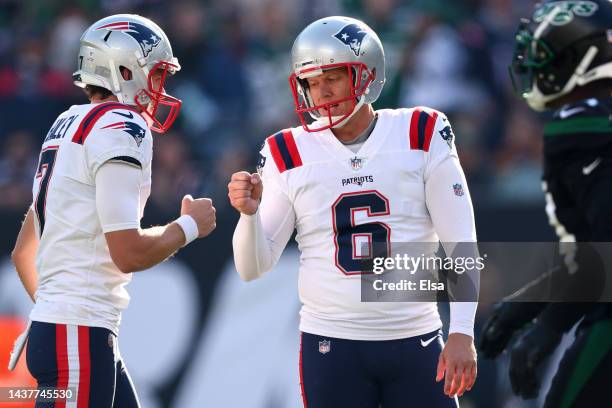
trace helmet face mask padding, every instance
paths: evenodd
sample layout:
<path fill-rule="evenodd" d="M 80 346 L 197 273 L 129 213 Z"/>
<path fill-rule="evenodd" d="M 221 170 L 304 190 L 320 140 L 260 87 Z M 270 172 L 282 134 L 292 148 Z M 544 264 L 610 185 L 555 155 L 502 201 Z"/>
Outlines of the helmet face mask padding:
<path fill-rule="evenodd" d="M 537 7 L 531 20 L 521 20 L 515 39 L 515 50 L 509 70 L 515 92 L 527 101 L 534 110 L 541 111 L 558 105 L 559 100 L 572 100 L 571 96 L 584 95 L 578 91 L 593 82 L 612 78 L 612 6 L 609 1 L 596 0 L 570 2 L 566 1 L 545 1 Z"/>
<path fill-rule="evenodd" d="M 128 14 L 120 14 L 107 17 L 95 23 L 87 29 L 81 38 L 78 61 L 78 69 L 73 75 L 75 85 L 82 87 L 89 85 L 97 86 L 110 90 L 120 102 L 139 107 L 153 131 L 162 133 L 168 130 L 176 118 L 181 106 L 181 101 L 165 92 L 164 85 L 168 73 L 173 74 L 180 70 L 180 65 L 173 55 L 171 45 L 163 30 L 152 21 L 141 16 Z M 153 84 L 152 74 L 161 71 L 159 84 Z M 162 118 L 160 107 L 166 107 L 167 114 Z M 123 75 L 127 71 L 129 75 Z"/>
<path fill-rule="evenodd" d="M 344 126 L 363 105 L 374 103 L 380 94 L 385 82 L 385 59 L 383 47 L 376 33 L 361 21 L 348 17 L 334 16 L 317 20 L 306 27 L 297 37 L 292 48 L 292 74 L 288 77 L 295 104 L 295 111 L 305 131 L 314 132 Z M 351 88 L 348 96 L 316 106 L 307 81 L 330 70 L 339 68 L 346 68 Z M 338 116 L 332 116 L 330 108 L 336 105 L 351 101 L 350 109 Z M 306 114 L 316 121 L 310 124 Z"/>

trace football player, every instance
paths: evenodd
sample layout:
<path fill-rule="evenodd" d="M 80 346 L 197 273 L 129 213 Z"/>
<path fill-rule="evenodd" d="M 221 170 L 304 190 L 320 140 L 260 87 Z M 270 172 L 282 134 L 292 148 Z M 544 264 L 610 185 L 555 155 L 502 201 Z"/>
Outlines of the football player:
<path fill-rule="evenodd" d="M 375 111 L 372 106 L 385 84 L 385 58 L 382 44 L 375 32 L 360 20 L 338 16 L 314 21 L 299 34 L 292 48 L 292 73 L 289 78 L 301 127 L 282 130 L 267 138 L 260 154 L 259 173 L 238 172 L 233 174 L 228 185 L 230 202 L 241 214 L 233 239 L 235 267 L 243 280 L 255 280 L 275 265 L 295 228 L 301 254 L 299 285 L 301 308 L 300 382 L 305 407 L 405 407 L 408 400 L 414 406 L 457 407 L 457 396 L 472 388 L 476 377 L 476 355 L 472 337 L 476 302 L 452 302 L 449 335 L 445 346 L 436 302 L 361 302 L 362 258 L 369 256 L 360 252 L 360 246 L 398 242 L 472 242 L 476 240 L 472 203 L 455 148 L 451 126 L 444 114 L 428 107 Z M 315 120 L 310 124 L 307 115 Z"/>
<path fill-rule="evenodd" d="M 538 4 L 531 18 L 522 21 L 516 35 L 516 47 L 511 70 L 515 89 L 535 111 L 550 110 L 554 112 L 544 129 L 544 169 L 543 182 L 549 219 L 565 249 L 573 249 L 564 253 L 565 264 L 555 269 L 554 277 L 560 290 L 552 295 L 567 302 L 547 303 L 504 303 L 499 305 L 484 328 L 479 347 L 485 356 L 494 358 L 506 348 L 513 336 L 522 331 L 516 343 L 511 349 L 510 378 L 513 391 L 524 398 L 536 398 L 540 389 L 539 369 L 558 345 L 564 332 L 568 331 L 581 319 L 574 342 L 564 355 L 546 398 L 545 407 L 596 406 L 607 398 L 606 378 L 612 365 L 612 308 L 607 303 L 594 303 L 604 283 L 597 260 L 597 253 L 589 242 L 612 242 L 612 125 L 612 5 L 609 1 L 591 0 L 587 1 L 549 1 Z M 566 303 L 574 299 L 587 302 Z M 570 247 L 567 242 L 577 242 Z"/>
<path fill-rule="evenodd" d="M 35 302 L 30 318 L 32 322 L 27 343 L 27 363 L 40 388 L 68 389 L 78 407 L 137 407 L 138 400 L 126 368 L 119 353 L 117 339 L 122 310 L 127 307 L 130 298 L 126 289 L 133 272 L 145 270 L 161 262 L 195 239 L 209 234 L 215 227 L 215 211 L 210 199 L 183 198 L 180 217 L 165 226 L 141 229 L 140 222 L 151 185 L 152 136 L 150 129 L 160 132 L 168 130 L 176 118 L 181 101 L 167 94 L 164 88 L 167 76 L 179 71 L 180 66 L 162 29 L 152 21 L 137 15 L 113 15 L 96 22 L 81 36 L 77 70 L 73 75 L 74 83 L 85 90 L 90 103 L 71 107 L 59 116 L 44 139 L 37 171 L 33 183 L 33 203 L 21 228 L 13 254 L 14 263 L 28 293 Z M 37 406 L 65 406 L 66 400 L 49 405 L 40 402 Z M 14 361 L 21 350 L 14 350 Z"/>

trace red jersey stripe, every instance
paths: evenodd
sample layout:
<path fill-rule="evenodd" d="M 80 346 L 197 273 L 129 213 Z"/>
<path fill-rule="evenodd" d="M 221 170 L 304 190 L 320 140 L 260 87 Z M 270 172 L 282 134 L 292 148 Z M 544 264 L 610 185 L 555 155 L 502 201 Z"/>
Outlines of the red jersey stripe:
<path fill-rule="evenodd" d="M 69 375 L 68 352 L 67 341 L 67 326 L 63 324 L 56 324 L 56 354 L 58 375 L 56 388 L 60 390 L 67 389 L 68 385 Z M 57 399 L 55 405 L 56 408 L 65 408 L 66 404 L 66 399 L 61 400 Z"/>
<path fill-rule="evenodd" d="M 281 173 L 285 171 L 286 169 L 285 163 L 282 157 L 276 141 L 274 137 L 275 136 L 271 136 L 267 139 L 273 159 L 276 164 L 278 169 Z"/>
<path fill-rule="evenodd" d="M 433 114 L 428 114 L 427 125 L 426 124 L 425 135 L 425 139 L 423 149 L 426 152 L 428 152 L 432 138 L 435 125 L 437 118 L 437 112 L 434 111 Z"/>
<path fill-rule="evenodd" d="M 292 133 L 290 129 L 282 130 L 283 137 L 289 151 L 291 158 L 293 162 L 293 167 L 297 167 L 302 166 L 302 160 L 296 145 L 295 140 Z"/>
<path fill-rule="evenodd" d="M 304 408 L 308 407 L 307 406 L 307 401 L 304 387 L 303 368 L 302 358 L 303 350 L 303 333 L 300 333 L 300 341 L 299 362 L 299 377 L 301 390 L 301 394 Z"/>
<path fill-rule="evenodd" d="M 136 109 L 131 107 L 131 106 L 116 102 L 108 102 L 95 107 L 84 117 L 79 126 L 72 139 L 72 141 L 79 144 L 83 144 L 97 121 L 107 112 L 114 109 L 122 109 L 129 110 L 138 114 L 141 114 Z"/>
<path fill-rule="evenodd" d="M 90 328 L 86 326 L 78 326 L 78 342 L 79 364 L 79 382 L 78 393 L 77 408 L 87 408 L 89 405 L 90 385 L 91 379 L 91 369 L 90 346 L 89 332 Z"/>
<path fill-rule="evenodd" d="M 417 150 L 419 149 L 418 136 L 418 123 L 421 112 L 421 109 L 414 109 L 411 118 L 409 132 L 410 145 L 410 149 Z"/>

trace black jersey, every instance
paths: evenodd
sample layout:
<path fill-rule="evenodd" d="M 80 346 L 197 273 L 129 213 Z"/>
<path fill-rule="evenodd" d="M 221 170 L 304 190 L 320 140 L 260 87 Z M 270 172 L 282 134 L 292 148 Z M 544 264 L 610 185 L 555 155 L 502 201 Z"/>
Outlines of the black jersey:
<path fill-rule="evenodd" d="M 544 153 L 545 157 L 574 152 L 586 151 L 608 147 L 612 147 L 612 97 L 599 99 L 591 98 L 565 105 L 554 113 L 552 120 L 547 123 L 544 128 Z"/>

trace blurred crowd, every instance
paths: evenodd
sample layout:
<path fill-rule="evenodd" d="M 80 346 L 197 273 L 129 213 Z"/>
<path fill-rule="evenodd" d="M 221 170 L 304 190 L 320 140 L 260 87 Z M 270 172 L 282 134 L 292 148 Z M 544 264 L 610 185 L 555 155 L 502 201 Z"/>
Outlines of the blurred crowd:
<path fill-rule="evenodd" d="M 55 117 L 72 104 L 86 103 L 85 94 L 71 83 L 71 73 L 75 70 L 80 34 L 95 20 L 111 13 L 136 13 L 152 18 L 167 32 L 182 68 L 168 86 L 170 92 L 185 101 L 177 124 L 168 135 L 156 136 L 151 211 L 162 221 L 175 216 L 183 193 L 212 196 L 219 211 L 228 208 L 225 187 L 230 174 L 239 169 L 250 169 L 263 138 L 279 129 L 298 125 L 287 80 L 290 68 L 290 49 L 295 35 L 310 22 L 323 16 L 340 14 L 360 18 L 376 30 L 384 43 L 387 59 L 387 83 L 375 108 L 429 106 L 445 112 L 453 124 L 460 154 L 476 206 L 531 204 L 543 200 L 539 182 L 542 119 L 530 112 L 513 94 L 507 71 L 513 48 L 513 34 L 519 18 L 528 14 L 533 2 L 526 0 L 261 0 L 171 0 L 59 0 L 39 1 L 4 0 L 0 2 L 0 146 L 0 210 L 25 210 L 31 199 L 31 184 L 40 144 Z"/>

